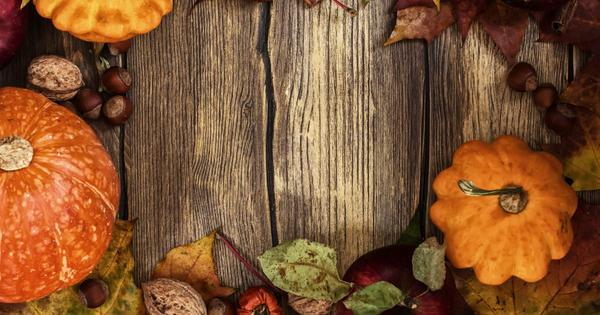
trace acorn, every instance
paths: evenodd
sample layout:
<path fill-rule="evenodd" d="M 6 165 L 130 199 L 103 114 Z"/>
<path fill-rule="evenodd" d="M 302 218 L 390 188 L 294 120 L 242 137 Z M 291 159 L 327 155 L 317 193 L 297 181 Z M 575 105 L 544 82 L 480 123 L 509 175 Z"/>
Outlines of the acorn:
<path fill-rule="evenodd" d="M 545 110 L 555 104 L 558 99 L 559 95 L 557 89 L 553 84 L 547 83 L 543 83 L 536 88 L 533 92 L 532 95 L 534 102 L 538 108 Z"/>
<path fill-rule="evenodd" d="M 519 62 L 514 65 L 509 72 L 507 78 L 507 83 L 509 87 L 516 91 L 523 92 L 530 92 L 536 89 L 538 85 L 536 69 L 530 64 L 525 62 Z"/>
<path fill-rule="evenodd" d="M 124 94 L 128 92 L 133 82 L 132 76 L 130 74 L 127 70 L 121 67 L 117 66 L 113 66 L 105 71 L 102 76 L 102 84 L 106 91 L 112 94 Z"/>
<path fill-rule="evenodd" d="M 109 290 L 107 284 L 103 280 L 94 278 L 89 278 L 82 282 L 78 287 L 78 292 L 81 302 L 87 307 L 91 309 L 97 308 L 101 306 L 105 303 L 108 298 L 109 294 Z"/>

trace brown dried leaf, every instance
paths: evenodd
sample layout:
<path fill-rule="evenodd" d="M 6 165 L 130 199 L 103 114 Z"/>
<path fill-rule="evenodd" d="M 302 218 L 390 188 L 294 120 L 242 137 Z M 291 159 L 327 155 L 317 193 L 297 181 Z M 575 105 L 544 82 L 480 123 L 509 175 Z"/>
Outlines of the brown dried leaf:
<path fill-rule="evenodd" d="M 575 79 L 560 96 L 561 101 L 578 106 L 582 106 L 594 111 L 600 115 L 600 56 L 596 56 L 589 61 Z"/>
<path fill-rule="evenodd" d="M 160 263 L 154 268 L 153 278 L 167 278 L 179 280 L 189 284 L 202 295 L 203 299 L 207 301 L 215 297 L 225 297 L 234 293 L 235 289 L 227 287 L 222 287 L 217 275 L 213 257 L 214 242 L 216 237 L 216 230 L 212 233 L 192 243 L 172 249 Z"/>
<path fill-rule="evenodd" d="M 528 23 L 528 12 L 506 5 L 498 0 L 489 4 L 485 12 L 479 16 L 479 20 L 482 24 L 485 30 L 490 36 L 510 63 L 514 62 L 517 55 L 523 42 Z"/>
<path fill-rule="evenodd" d="M 429 42 L 454 23 L 454 18 L 452 14 L 452 9 L 449 3 L 445 2 L 441 4 L 439 12 L 436 8 L 420 7 L 411 7 L 403 10 L 397 11 L 397 17 L 395 29 L 385 43 L 386 46 L 404 39 L 424 39 Z"/>
<path fill-rule="evenodd" d="M 439 6 L 439 0 L 435 3 L 431 0 L 398 0 L 394 8 L 394 11 L 397 11 L 405 9 L 411 7 L 421 6 L 424 7 L 435 7 Z"/>
<path fill-rule="evenodd" d="M 600 287 L 598 280 L 600 273 L 600 213 L 600 207 L 591 205 L 581 201 L 573 219 L 573 228 L 575 232 L 575 237 L 573 245 L 568 255 L 561 260 L 551 262 L 548 275 L 540 281 L 535 283 L 527 283 L 519 279 L 514 278 L 499 286 L 487 286 L 478 282 L 473 272 L 462 270 L 455 271 L 455 277 L 458 289 L 475 312 L 480 315 L 497 314 L 514 314 L 519 315 L 542 314 L 600 314 Z"/>
<path fill-rule="evenodd" d="M 465 40 L 468 34 L 468 32 L 473 22 L 477 16 L 484 12 L 488 5 L 489 0 L 451 0 L 453 7 L 453 12 L 457 20 L 457 23 L 463 40 Z"/>

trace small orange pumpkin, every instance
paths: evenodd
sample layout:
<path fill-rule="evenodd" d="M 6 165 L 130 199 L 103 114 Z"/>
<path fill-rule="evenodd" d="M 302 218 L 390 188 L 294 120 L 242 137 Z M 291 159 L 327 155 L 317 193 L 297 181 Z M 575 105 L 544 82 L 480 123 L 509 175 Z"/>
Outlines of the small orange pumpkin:
<path fill-rule="evenodd" d="M 35 8 L 41 16 L 51 19 L 57 29 L 68 32 L 80 39 L 93 42 L 117 42 L 126 40 L 138 35 L 147 33 L 156 28 L 161 23 L 162 17 L 172 11 L 173 0 L 34 0 Z"/>
<path fill-rule="evenodd" d="M 577 196 L 573 189 L 565 183 L 562 173 L 562 165 L 555 157 L 547 153 L 531 151 L 525 142 L 513 136 L 502 136 L 490 144 L 478 141 L 464 143 L 454 154 L 452 166 L 439 174 L 434 180 L 433 189 L 439 199 L 431 206 L 430 215 L 433 222 L 445 235 L 448 259 L 456 268 L 473 268 L 479 281 L 485 284 L 498 285 L 515 276 L 529 282 L 534 282 L 543 278 L 547 273 L 550 260 L 564 258 L 572 244 L 573 232 L 570 220 L 577 208 Z"/>
<path fill-rule="evenodd" d="M 283 312 L 274 295 L 269 290 L 264 287 L 254 287 L 249 289 L 240 297 L 239 302 L 240 307 L 237 311 L 236 315 L 282 315 Z"/>
<path fill-rule="evenodd" d="M 109 156 L 93 131 L 85 122 L 65 108 L 55 104 L 40 94 L 25 89 L 9 88 L 0 88 L 0 302 L 13 303 L 34 300 L 79 282 L 90 273 L 101 258 L 109 244 L 113 225 L 118 207 L 120 190 L 117 172 Z"/>

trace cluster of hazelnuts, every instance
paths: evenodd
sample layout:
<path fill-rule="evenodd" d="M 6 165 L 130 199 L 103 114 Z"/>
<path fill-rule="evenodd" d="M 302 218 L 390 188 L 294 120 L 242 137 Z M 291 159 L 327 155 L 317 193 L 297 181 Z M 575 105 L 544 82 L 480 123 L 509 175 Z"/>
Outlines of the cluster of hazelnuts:
<path fill-rule="evenodd" d="M 99 118 L 102 114 L 110 124 L 117 125 L 122 125 L 130 118 L 133 113 L 133 105 L 130 99 L 123 95 L 128 92 L 134 82 L 131 75 L 124 67 L 114 66 L 104 71 L 101 77 L 101 83 L 104 90 L 112 96 L 105 101 L 101 93 L 94 89 L 88 88 L 84 88 L 79 91 L 73 100 L 77 108 L 85 118 L 94 120 Z M 130 41 L 118 43 L 109 45 L 110 52 L 114 55 L 125 53 L 130 46 Z"/>
<path fill-rule="evenodd" d="M 523 92 L 531 92 L 533 97 L 534 102 L 539 109 L 545 112 L 544 120 L 547 127 L 562 136 L 568 135 L 575 124 L 575 115 L 570 106 L 559 102 L 559 94 L 555 86 L 550 83 L 546 83 L 538 84 L 537 73 L 535 69 L 531 64 L 524 62 L 519 62 L 512 67 L 507 77 L 507 83 L 510 88 L 516 91 Z"/>

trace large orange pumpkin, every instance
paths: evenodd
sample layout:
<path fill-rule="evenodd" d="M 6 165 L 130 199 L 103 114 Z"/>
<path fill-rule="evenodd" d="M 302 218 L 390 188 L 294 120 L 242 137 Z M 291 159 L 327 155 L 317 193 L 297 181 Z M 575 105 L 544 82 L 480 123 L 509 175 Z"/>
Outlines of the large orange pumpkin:
<path fill-rule="evenodd" d="M 478 140 L 464 143 L 454 154 L 452 166 L 442 171 L 434 180 L 433 188 L 439 200 L 431 206 L 430 215 L 433 223 L 444 232 L 448 258 L 456 268 L 473 268 L 479 281 L 485 284 L 498 285 L 515 276 L 529 282 L 534 282 L 543 278 L 547 273 L 550 260 L 563 258 L 568 252 L 573 240 L 572 217 L 577 207 L 577 197 L 575 192 L 563 179 L 561 162 L 548 153 L 531 151 L 525 142 L 513 136 L 502 136 L 489 144 Z"/>
<path fill-rule="evenodd" d="M 108 246 L 118 206 L 120 192 L 117 173 L 111 159 L 91 128 L 82 120 L 65 108 L 54 104 L 43 96 L 29 90 L 13 88 L 0 88 L 0 302 L 13 303 L 38 299 L 56 291 L 76 284 L 91 272 Z"/>

